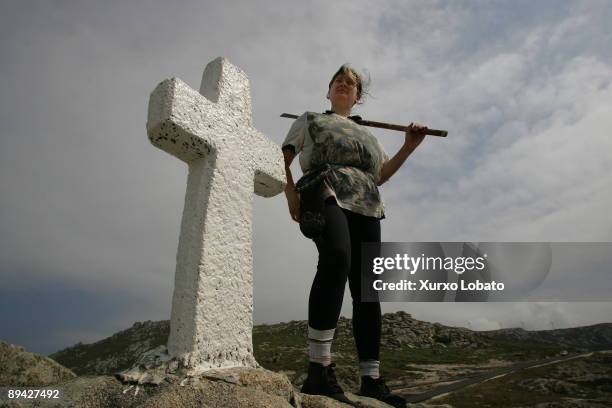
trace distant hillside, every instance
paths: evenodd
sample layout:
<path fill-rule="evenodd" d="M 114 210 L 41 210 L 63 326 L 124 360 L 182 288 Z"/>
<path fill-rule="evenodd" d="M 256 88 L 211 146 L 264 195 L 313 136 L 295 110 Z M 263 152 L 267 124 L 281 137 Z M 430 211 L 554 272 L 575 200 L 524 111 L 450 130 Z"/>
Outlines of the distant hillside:
<path fill-rule="evenodd" d="M 418 363 L 480 363 L 492 360 L 519 360 L 534 359 L 557 354 L 563 350 L 573 351 L 612 348 L 612 323 L 576 328 L 540 331 L 528 331 L 520 329 L 508 329 L 480 332 L 416 320 L 404 312 L 384 314 L 381 360 L 387 376 L 400 375 L 408 365 Z M 78 344 L 48 356 L 79 375 L 108 375 L 132 366 L 136 359 L 141 353 L 166 343 L 169 331 L 169 321 L 135 323 L 132 327 L 92 344 Z M 296 380 L 303 372 L 307 364 L 307 321 L 293 321 L 286 323 L 255 326 L 253 331 L 254 351 L 257 361 L 270 370 L 287 372 L 291 380 Z M 352 335 L 350 319 L 340 318 L 332 351 L 340 370 L 356 377 L 356 352 Z"/>
<path fill-rule="evenodd" d="M 612 323 L 603 323 L 589 326 L 553 330 L 529 331 L 520 328 L 504 329 L 492 331 L 480 332 L 484 338 L 496 339 L 508 341 L 531 341 L 556 344 L 569 347 L 583 348 L 589 350 L 603 348 L 609 348 L 612 344 Z"/>
<path fill-rule="evenodd" d="M 163 321 L 157 322 L 147 321 L 142 323 L 137 321 L 132 327 L 114 334 L 109 337 L 92 344 L 85 344 L 79 343 L 73 346 L 49 355 L 49 357 L 72 370 L 78 375 L 109 375 L 119 370 L 131 367 L 138 357 L 144 352 L 166 343 L 169 332 L 169 321 Z"/>

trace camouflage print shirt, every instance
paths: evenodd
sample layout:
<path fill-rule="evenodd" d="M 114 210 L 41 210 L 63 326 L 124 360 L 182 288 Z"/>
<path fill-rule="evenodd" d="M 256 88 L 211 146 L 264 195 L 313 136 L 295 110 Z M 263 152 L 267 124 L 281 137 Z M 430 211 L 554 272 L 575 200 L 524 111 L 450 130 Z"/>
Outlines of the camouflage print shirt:
<path fill-rule="evenodd" d="M 304 175 L 297 184 L 302 184 L 306 179 L 315 177 L 324 172 L 325 191 L 323 199 L 334 195 L 339 206 L 356 213 L 377 218 L 384 218 L 384 206 L 377 185 L 382 167 L 389 157 L 375 136 L 364 127 L 351 120 L 329 111 L 325 114 L 306 112 L 295 121 L 282 144 L 282 148 L 292 148 L 295 154 L 300 153 L 300 164 Z"/>

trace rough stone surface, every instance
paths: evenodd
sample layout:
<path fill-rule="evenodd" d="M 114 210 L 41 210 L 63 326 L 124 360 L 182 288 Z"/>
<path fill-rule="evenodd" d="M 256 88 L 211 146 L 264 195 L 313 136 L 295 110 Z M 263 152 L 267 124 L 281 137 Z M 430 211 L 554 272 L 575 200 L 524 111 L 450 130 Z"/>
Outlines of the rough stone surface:
<path fill-rule="evenodd" d="M 184 385 L 177 383 L 164 383 L 159 386 L 139 386 L 122 384 L 119 380 L 111 377 L 81 377 L 56 386 L 61 390 L 63 397 L 61 401 L 53 401 L 41 402 L 40 407 L 119 408 L 141 408 L 208 407 L 212 408 L 239 407 L 280 407 L 292 407 L 288 401 L 279 396 L 268 394 L 256 388 L 243 387 L 221 381 L 215 381 L 203 379 Z"/>
<path fill-rule="evenodd" d="M 146 385 L 125 384 L 115 378 L 106 376 L 94 377 L 81 377 L 53 386 L 61 390 L 62 396 L 61 401 L 42 401 L 36 406 L 49 408 L 55 407 L 104 408 L 159 408 L 190 407 L 223 408 L 230 407 L 267 408 L 272 407 L 285 408 L 343 408 L 349 406 L 326 397 L 302 394 L 295 391 L 285 376 L 266 370 L 240 367 L 231 369 L 209 370 L 201 377 L 188 377 L 182 380 L 168 379 L 156 386 Z M 369 408 L 386 408 L 390 406 L 378 401 L 348 393 L 346 394 L 357 407 Z M 0 407 L 18 407 L 26 405 L 0 403 Z M 413 407 L 421 407 L 420 404 Z"/>
<path fill-rule="evenodd" d="M 302 394 L 291 383 L 286 375 L 261 368 L 238 367 L 208 370 L 197 375 L 191 375 L 180 369 L 166 353 L 165 346 L 161 346 L 143 354 L 128 374 L 114 376 L 82 376 L 67 380 L 57 377 L 58 383 L 48 384 L 51 389 L 59 389 L 62 397 L 60 400 L 38 400 L 34 402 L 0 402 L 0 408 L 8 408 L 28 406 L 45 407 L 116 408 L 144 408 L 205 407 L 209 408 L 242 407 L 314 408 L 319 407 L 339 408 L 348 406 L 326 397 Z M 388 408 L 389 406 L 377 400 L 358 396 L 348 392 L 346 394 L 356 407 L 371 408 Z M 24 352 L 21 347 L 11 346 L 4 355 L 13 356 L 19 355 Z M 21 374 L 13 373 L 13 377 L 7 378 L 7 385 L 15 385 Z M 37 386 L 37 382 L 23 382 L 21 386 Z M 426 405 L 417 404 L 408 407 L 430 407 Z"/>
<path fill-rule="evenodd" d="M 34 386 L 45 386 L 76 377 L 72 371 L 49 358 L 28 352 L 24 348 L 20 346 L 10 344 L 0 341 L 0 387 L 11 386 L 17 387 Z"/>
<path fill-rule="evenodd" d="M 66 394 L 68 406 L 125 407 L 180 405 L 189 406 L 253 406 L 338 407 L 340 403 L 321 396 L 309 396 L 299 393 L 299 382 L 295 378 L 299 370 L 286 370 L 282 373 L 242 367 L 208 370 L 196 376 L 189 375 L 167 354 L 165 346 L 161 345 L 142 354 L 120 380 L 109 377 L 83 377 L 58 385 Z M 512 406 L 527 408 L 611 407 L 610 395 L 612 352 L 599 351 L 553 365 L 537 366 L 469 387 L 424 403 L 407 406 L 411 408 L 450 408 L 454 405 L 465 407 L 465 402 L 477 397 L 479 407 L 496 406 L 501 394 L 510 399 L 518 396 L 520 401 Z M 480 373 L 484 370 L 498 367 L 494 364 L 422 364 L 410 363 L 403 372 L 386 383 L 400 395 L 413 395 L 428 391 L 440 385 Z M 87 360 L 87 356 L 100 354 L 103 346 L 114 351 L 126 346 L 126 338 L 143 340 L 146 336 L 123 332 L 121 336 L 112 336 L 115 342 L 102 342 L 90 350 L 84 350 L 82 345 L 70 352 L 61 353 L 67 361 L 76 361 L 75 356 Z M 359 388 L 357 383 L 342 388 L 357 407 L 389 408 L 380 402 L 351 394 Z M 276 337 L 284 337 L 288 331 L 300 330 L 295 322 L 266 326 L 266 331 Z M 130 331 L 142 331 L 159 337 L 159 327 L 151 322 L 137 323 Z M 346 364 L 337 371 L 341 382 L 351 376 Z M 531 401 L 531 393 L 549 398 L 549 402 Z M 8 351 L 16 354 L 24 352 L 22 348 L 13 345 Z M 35 406 L 0 403 L 0 407 Z M 17 372 L 15 378 L 32 377 L 25 373 Z M 242 399 L 244 395 L 253 396 L 254 401 Z M 167 330 L 169 322 L 158 322 Z M 17 380 L 8 379 L 8 384 L 14 384 Z M 410 315 L 401 314 L 406 321 Z M 281 358 L 287 359 L 289 355 L 281 354 Z M 462 339 L 452 334 L 451 339 Z M 508 395 L 508 384 L 513 391 Z M 293 385 L 288 382 L 294 376 Z M 346 358 L 335 354 L 338 359 Z M 22 386 L 36 386 L 28 383 Z"/>
<path fill-rule="evenodd" d="M 180 359 L 182 365 L 198 372 L 217 367 L 258 366 L 253 356 L 252 336 L 253 284 L 252 237 L 252 211 L 253 193 L 267 197 L 281 193 L 286 183 L 283 159 L 280 147 L 253 128 L 249 81 L 244 73 L 225 59 L 219 58 L 208 64 L 204 72 L 200 92 L 193 89 L 178 78 L 162 81 L 151 94 L 148 113 L 147 132 L 152 144 L 186 162 L 190 166 L 178 250 L 168 349 L 171 356 Z"/>

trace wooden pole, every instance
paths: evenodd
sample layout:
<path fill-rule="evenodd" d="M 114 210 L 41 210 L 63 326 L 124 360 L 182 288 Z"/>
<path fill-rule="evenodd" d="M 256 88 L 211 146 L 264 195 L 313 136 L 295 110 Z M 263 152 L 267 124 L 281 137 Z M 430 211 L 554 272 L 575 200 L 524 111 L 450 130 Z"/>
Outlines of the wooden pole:
<path fill-rule="evenodd" d="M 392 124 L 381 122 L 370 121 L 364 120 L 356 120 L 356 123 L 365 126 L 401 131 L 405 132 L 409 131 L 408 126 Z M 448 135 L 448 131 L 444 130 L 431 129 L 427 129 L 425 134 L 435 136 L 445 137 Z M 295 119 L 299 116 L 292 114 L 284 113 L 280 115 L 282 117 Z"/>

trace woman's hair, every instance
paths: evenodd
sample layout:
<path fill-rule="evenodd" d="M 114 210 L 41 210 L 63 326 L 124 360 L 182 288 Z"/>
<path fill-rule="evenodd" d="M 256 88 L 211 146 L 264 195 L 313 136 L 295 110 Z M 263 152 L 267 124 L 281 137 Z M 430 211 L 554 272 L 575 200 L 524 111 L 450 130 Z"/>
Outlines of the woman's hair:
<path fill-rule="evenodd" d="M 364 95 L 369 95 L 368 91 L 370 83 L 369 75 L 365 74 L 361 74 L 347 63 L 345 63 L 338 69 L 331 79 L 329 83 L 328 90 L 330 90 L 333 82 L 340 75 L 346 75 L 350 76 L 354 78 L 357 84 L 357 96 L 359 101 L 356 103 L 360 104 L 364 102 L 362 102 Z"/>

